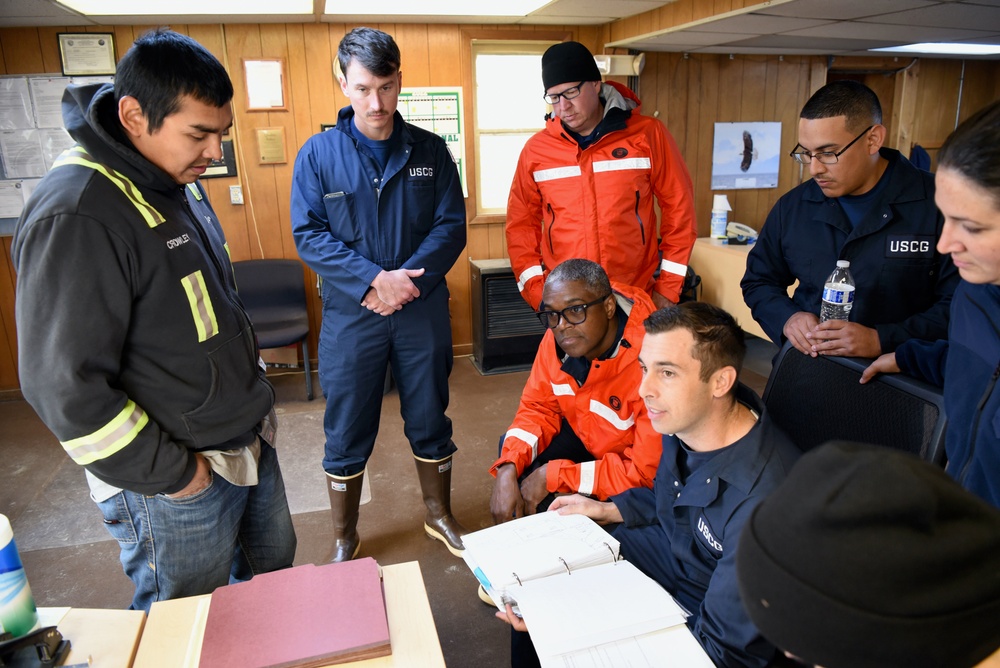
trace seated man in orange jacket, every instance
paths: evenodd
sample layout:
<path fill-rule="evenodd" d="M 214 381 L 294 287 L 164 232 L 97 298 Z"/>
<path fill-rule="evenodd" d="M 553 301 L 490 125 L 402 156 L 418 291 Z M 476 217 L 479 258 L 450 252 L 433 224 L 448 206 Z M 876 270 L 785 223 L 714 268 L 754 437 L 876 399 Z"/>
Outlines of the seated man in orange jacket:
<path fill-rule="evenodd" d="M 549 329 L 542 340 L 513 423 L 502 438 L 500 456 L 490 469 L 496 480 L 491 500 L 491 512 L 496 523 L 546 509 L 554 494 L 578 492 L 602 499 L 636 486 L 652 487 L 661 452 L 660 438 L 645 415 L 645 406 L 637 392 L 642 375 L 637 359 L 644 331 L 642 322 L 655 309 L 649 295 L 641 288 L 612 284 L 601 266 L 589 260 L 570 259 L 557 266 L 546 278 L 539 317 Z"/>

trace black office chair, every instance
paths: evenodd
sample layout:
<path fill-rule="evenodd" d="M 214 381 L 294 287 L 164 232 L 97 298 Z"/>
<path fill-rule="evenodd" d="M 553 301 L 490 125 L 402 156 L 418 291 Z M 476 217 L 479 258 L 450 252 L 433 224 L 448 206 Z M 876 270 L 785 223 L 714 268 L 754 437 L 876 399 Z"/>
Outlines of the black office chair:
<path fill-rule="evenodd" d="M 772 419 L 804 452 L 832 439 L 870 443 L 907 451 L 938 465 L 944 465 L 944 441 L 946 418 L 941 389 L 901 374 L 880 375 L 865 385 L 859 384 L 860 375 L 870 362 L 866 359 L 822 356 L 815 358 L 803 354 L 786 342 L 776 358 L 763 395 L 763 401 Z"/>
<path fill-rule="evenodd" d="M 265 349 L 301 344 L 305 375 L 307 399 L 313 400 L 312 378 L 308 344 L 309 320 L 306 303 L 303 267 L 299 261 L 282 259 L 262 259 L 233 262 L 233 266 L 239 295 L 254 327 L 260 348 Z"/>

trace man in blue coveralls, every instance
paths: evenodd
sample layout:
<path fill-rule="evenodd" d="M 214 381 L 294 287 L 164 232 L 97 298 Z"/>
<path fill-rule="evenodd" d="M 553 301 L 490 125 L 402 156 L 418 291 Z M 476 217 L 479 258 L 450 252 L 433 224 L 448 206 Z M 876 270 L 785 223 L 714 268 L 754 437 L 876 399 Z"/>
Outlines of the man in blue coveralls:
<path fill-rule="evenodd" d="M 621 542 L 621 555 L 669 591 L 690 614 L 686 624 L 716 666 L 764 667 L 774 659 L 777 651 L 752 624 L 740 601 L 735 569 L 736 545 L 741 531 L 755 506 L 783 480 L 801 453 L 770 421 L 758 396 L 737 380 L 746 350 L 743 332 L 728 313 L 704 302 L 690 302 L 656 311 L 645 320 L 645 335 L 639 356 L 642 378 L 639 391 L 654 429 L 662 435 L 663 450 L 653 488 L 632 488 L 603 502 L 582 495 L 558 496 L 549 509 L 563 514 L 582 513 L 603 524 L 616 524 L 611 533 Z M 512 666 L 523 667 L 539 663 L 526 634 L 513 634 L 511 654 Z M 508 607 L 507 615 L 497 613 L 517 630 L 526 630 Z"/>
<path fill-rule="evenodd" d="M 361 548 L 357 527 L 363 474 L 377 435 L 387 364 L 398 386 L 405 434 L 411 445 L 427 510 L 424 528 L 428 535 L 443 542 L 455 555 L 461 555 L 463 532 L 450 510 L 451 462 L 455 450 L 450 419 L 445 414 L 449 399 L 448 379 L 453 361 L 446 275 L 466 243 L 464 202 L 457 168 L 442 138 L 405 122 L 396 110 L 401 87 L 400 52 L 391 35 L 369 28 L 355 28 L 344 37 L 338 48 L 339 85 L 352 104 L 340 110 L 335 129 L 315 135 L 301 148 L 295 163 L 291 197 L 293 235 L 301 258 L 322 278 L 323 319 L 319 343 L 319 377 L 327 398 L 325 462 L 334 529 L 332 562 L 351 560 Z"/>

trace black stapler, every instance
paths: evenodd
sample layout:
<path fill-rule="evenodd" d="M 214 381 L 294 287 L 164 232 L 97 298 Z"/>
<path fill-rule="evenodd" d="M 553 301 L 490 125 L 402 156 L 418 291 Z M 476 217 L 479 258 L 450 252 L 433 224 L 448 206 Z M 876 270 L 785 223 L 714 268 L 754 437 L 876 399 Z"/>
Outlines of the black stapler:
<path fill-rule="evenodd" d="M 60 666 L 65 659 L 71 647 L 70 641 L 65 639 L 55 626 L 44 627 L 18 638 L 11 639 L 10 634 L 0 634 L 0 668 L 44 668 Z"/>

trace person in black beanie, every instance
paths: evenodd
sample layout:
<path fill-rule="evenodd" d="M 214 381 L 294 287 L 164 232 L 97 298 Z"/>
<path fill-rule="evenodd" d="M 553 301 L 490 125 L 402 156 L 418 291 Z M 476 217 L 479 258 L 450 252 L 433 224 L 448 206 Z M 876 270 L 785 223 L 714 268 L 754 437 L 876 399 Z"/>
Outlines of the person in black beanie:
<path fill-rule="evenodd" d="M 553 109 L 545 118 L 545 127 L 527 141 L 519 158 L 507 204 L 506 227 L 508 251 L 522 297 L 537 311 L 547 273 L 567 259 L 580 258 L 600 263 L 613 282 L 645 289 L 658 309 L 679 302 L 697 232 L 692 181 L 674 139 L 660 120 L 640 114 L 640 101 L 632 91 L 617 82 L 603 82 L 591 50 L 579 42 L 569 41 L 551 45 L 541 58 L 544 99 Z"/>
<path fill-rule="evenodd" d="M 748 615 L 764 636 L 798 660 L 827 668 L 981 668 L 1000 666 L 1000 512 L 960 487 L 940 469 L 909 454 L 857 443 L 831 442 L 803 456 L 783 483 L 756 508 L 740 537 L 735 564 L 741 596 Z"/>

